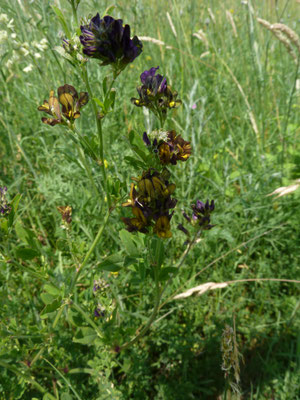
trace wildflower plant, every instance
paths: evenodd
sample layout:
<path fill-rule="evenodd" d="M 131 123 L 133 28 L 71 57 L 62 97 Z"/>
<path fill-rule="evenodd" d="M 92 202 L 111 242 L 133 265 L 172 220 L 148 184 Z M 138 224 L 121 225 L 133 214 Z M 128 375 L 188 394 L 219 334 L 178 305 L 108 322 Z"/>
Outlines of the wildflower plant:
<path fill-rule="evenodd" d="M 207 205 L 198 201 L 193 208 L 193 216 L 189 220 L 196 226 L 194 240 L 189 241 L 189 247 L 176 268 L 170 266 L 168 271 L 168 260 L 165 260 L 165 243 L 172 239 L 174 226 L 173 217 L 178 210 L 178 201 L 176 197 L 176 184 L 172 171 L 178 164 L 187 162 L 192 155 L 192 145 L 172 128 L 164 128 L 168 114 L 181 105 L 177 92 L 168 85 L 168 78 L 158 73 L 159 66 L 146 70 L 140 74 L 141 85 L 137 87 L 139 97 L 130 99 L 134 106 L 147 108 L 152 114 L 158 128 L 151 132 L 129 133 L 129 142 L 135 156 L 129 160 L 136 172 L 132 180 L 128 200 L 121 195 L 120 186 L 112 184 L 107 175 L 104 142 L 103 137 L 108 132 L 103 127 L 107 114 L 113 110 L 116 92 L 113 88 L 114 83 L 120 74 L 126 74 L 126 67 L 142 54 L 143 44 L 137 36 L 131 37 L 131 28 L 120 19 L 116 19 L 109 15 L 100 16 L 99 12 L 89 20 L 83 18 L 73 33 L 69 30 L 62 14 L 57 8 L 53 7 L 61 22 L 65 32 L 60 47 L 56 49 L 59 54 L 68 60 L 81 80 L 80 93 L 74 88 L 71 75 L 70 81 L 58 87 L 57 96 L 51 87 L 49 97 L 37 110 L 49 115 L 41 118 L 43 123 L 57 129 L 56 125 L 62 126 L 68 130 L 78 155 L 96 195 L 106 212 L 92 243 L 81 260 L 76 252 L 72 229 L 72 205 L 56 207 L 61 215 L 66 239 L 76 268 L 60 293 L 60 302 L 52 298 L 57 307 L 46 306 L 42 313 L 42 318 L 47 320 L 53 311 L 57 310 L 53 326 L 56 326 L 65 308 L 76 310 L 83 316 L 103 342 L 119 352 L 136 343 L 149 329 L 159 310 L 162 296 L 173 274 L 177 273 L 186 256 L 202 230 L 211 228 L 210 215 L 214 207 L 213 202 Z M 121 266 L 135 268 L 144 280 L 151 276 L 155 284 L 153 310 L 148 320 L 133 338 L 125 336 L 131 334 L 133 330 L 116 329 L 117 319 L 117 308 L 106 293 L 114 291 Z M 105 275 L 95 275 L 92 289 L 95 301 L 89 317 L 78 301 L 77 286 L 83 274 L 87 274 L 87 266 L 96 247 L 100 242 L 108 222 L 120 211 L 119 221 L 125 225 L 119 233 L 120 239 L 124 247 L 119 253 L 108 255 L 97 264 L 97 269 L 110 272 L 110 278 Z M 79 118 L 85 118 L 85 107 L 89 102 L 92 106 L 95 120 L 95 132 L 88 136 L 78 129 L 76 122 Z M 89 71 L 93 64 L 109 73 L 102 81 L 103 94 L 94 93 L 95 84 L 90 84 Z M 80 0 L 70 1 L 75 21 L 78 21 L 77 11 Z M 101 184 L 99 184 L 94 174 L 95 170 L 101 172 Z M 144 147 L 137 145 L 136 140 Z M 124 250 L 127 255 L 124 260 Z M 169 281 L 165 284 L 166 276 Z"/>
<path fill-rule="evenodd" d="M 257 26 L 259 4 L 247 7 L 249 24 L 239 24 L 239 41 L 226 39 L 227 27 L 217 29 L 223 17 L 219 14 L 205 19 L 208 47 L 190 32 L 197 4 L 171 4 L 168 11 L 157 3 L 148 22 L 139 14 L 147 2 L 92 9 L 92 1 L 69 0 L 61 2 L 20 2 L 15 9 L 5 0 L 0 20 L 0 35 L 2 64 L 0 125 L 3 133 L 0 148 L 2 167 L 0 179 L 0 276 L 3 281 L 1 339 L 4 351 L 0 359 L 2 398 L 146 398 L 220 396 L 225 384 L 214 367 L 221 359 L 229 397 L 245 389 L 245 369 L 239 362 L 237 343 L 241 338 L 244 354 L 261 346 L 253 334 L 258 323 L 263 337 L 274 339 L 274 305 L 269 307 L 264 300 L 273 296 L 272 285 L 241 288 L 244 282 L 263 280 L 257 263 L 268 273 L 279 272 L 273 280 L 286 293 L 287 285 L 279 283 L 287 272 L 296 295 L 297 245 L 285 246 L 297 232 L 296 208 L 298 198 L 291 195 L 288 208 L 277 199 L 271 208 L 265 195 L 278 179 L 285 179 L 284 172 L 291 168 L 283 161 L 279 172 L 277 160 L 293 161 L 297 138 L 293 88 L 286 90 L 293 74 L 296 95 L 299 71 L 282 70 L 286 80 L 279 74 L 270 75 L 276 66 L 272 48 L 268 53 L 254 51 L 254 62 L 250 64 L 242 34 L 249 28 L 250 45 L 260 43 Z M 292 336 L 292 324 L 297 315 L 297 296 L 286 305 L 278 337 Z M 168 18 L 171 28 L 159 23 L 158 40 L 144 35 L 157 16 Z M 222 339 L 220 330 L 235 309 L 242 330 L 237 333 L 226 325 Z M 248 76 L 239 73 L 238 57 L 244 58 Z M 235 95 L 246 102 L 224 110 Z M 199 377 L 199 356 L 205 353 L 206 366 Z M 224 204 L 215 203 L 205 191 L 215 192 Z M 222 295 L 212 289 L 231 288 L 235 282 L 240 289 L 228 290 Z M 260 79 L 252 79 L 257 85 L 248 86 L 251 69 Z M 256 152 L 250 151 L 254 132 L 257 136 Z M 241 280 L 222 282 L 229 273 L 232 280 L 236 272 Z M 287 66 L 278 49 L 278 67 Z M 193 294 L 203 298 L 176 301 Z M 190 284 L 196 287 L 175 296 Z M 280 310 L 284 295 L 275 306 Z M 268 306 L 271 317 L 264 316 Z M 202 284 L 201 279 L 216 281 Z M 187 373 L 180 377 L 183 365 Z M 204 6 L 203 20 L 208 14 Z"/>

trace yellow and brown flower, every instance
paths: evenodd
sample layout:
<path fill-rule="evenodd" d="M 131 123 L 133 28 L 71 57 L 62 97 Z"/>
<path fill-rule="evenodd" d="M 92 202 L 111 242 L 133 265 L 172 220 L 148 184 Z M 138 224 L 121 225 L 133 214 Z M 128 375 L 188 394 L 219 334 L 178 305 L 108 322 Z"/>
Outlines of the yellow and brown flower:
<path fill-rule="evenodd" d="M 66 84 L 58 88 L 58 97 L 55 96 L 53 90 L 50 91 L 49 100 L 50 101 L 44 100 L 43 105 L 39 106 L 37 110 L 45 112 L 55 118 L 47 118 L 43 117 L 41 121 L 47 124 L 53 126 L 57 124 L 65 124 L 65 119 L 69 120 L 72 124 L 80 115 L 80 108 L 86 105 L 89 99 L 87 92 L 80 92 L 79 97 L 75 88 L 70 85 Z"/>
<path fill-rule="evenodd" d="M 167 142 L 160 143 L 158 147 L 160 162 L 165 165 L 170 163 L 175 165 L 179 161 L 186 161 L 190 157 L 191 153 L 191 147 L 190 142 L 184 140 L 180 135 L 176 135 L 176 132 L 173 130 L 168 132 L 168 138 Z"/>
<path fill-rule="evenodd" d="M 163 215 L 158 218 L 154 227 L 154 232 L 161 238 L 168 238 L 172 237 L 172 233 L 170 229 L 170 221 L 168 216 Z"/>
<path fill-rule="evenodd" d="M 135 218 L 122 218 L 122 220 L 126 225 L 126 229 L 130 232 L 140 231 L 138 232 L 148 233 L 148 229 L 154 225 L 153 232 L 162 238 L 168 238 L 172 236 L 170 229 L 170 221 L 173 213 L 169 214 L 169 210 L 174 208 L 176 205 L 176 199 L 170 197 L 175 190 L 176 186 L 168 181 L 170 174 L 166 169 L 160 173 L 156 170 L 151 168 L 146 171 L 145 170 L 140 178 L 133 178 L 136 182 L 136 186 L 132 182 L 130 193 L 130 197 L 127 202 L 121 204 L 125 207 L 132 207 L 132 212 Z"/>
<path fill-rule="evenodd" d="M 137 231 L 145 233 L 147 232 L 147 228 L 146 228 L 148 223 L 147 219 L 144 215 L 142 211 L 139 207 L 132 207 L 132 213 L 134 214 L 135 218 L 124 218 L 123 216 L 122 221 L 127 225 L 127 229 L 130 233 L 131 232 Z"/>

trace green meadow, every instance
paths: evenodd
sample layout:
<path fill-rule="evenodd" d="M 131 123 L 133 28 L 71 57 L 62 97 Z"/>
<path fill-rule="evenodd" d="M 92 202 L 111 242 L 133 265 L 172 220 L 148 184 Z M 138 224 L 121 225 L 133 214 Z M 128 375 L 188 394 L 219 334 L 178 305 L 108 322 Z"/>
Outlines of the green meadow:
<path fill-rule="evenodd" d="M 0 0 L 0 188 L 0 400 L 105 400 L 149 399 L 160 400 L 214 399 L 223 400 L 300 400 L 300 4 L 299 0 L 184 0 L 82 1 L 72 0 Z M 130 99 L 137 98 L 141 73 L 157 66 L 182 103 L 167 112 L 164 130 L 173 130 L 191 145 L 191 155 L 183 162 L 167 166 L 176 188 L 172 196 L 178 200 L 168 229 L 149 228 L 149 232 L 128 232 L 122 219 L 130 216 L 130 207 L 121 206 L 128 200 L 133 177 L 140 177 L 145 169 L 147 149 L 142 135 L 161 128 L 147 107 L 136 107 Z M 97 13 L 122 20 L 143 43 L 143 52 L 113 80 L 112 65 L 100 66 L 100 60 L 87 57 L 80 51 L 76 60 L 62 47 L 63 40 L 81 35 L 80 25 L 86 25 Z M 65 84 L 72 85 L 78 92 L 90 92 L 89 101 L 80 111 L 80 118 L 51 126 L 40 120 L 50 115 L 37 111 L 49 94 Z M 202 228 L 192 239 L 176 227 L 181 224 L 190 229 L 183 213 L 192 216 L 191 206 L 197 202 L 214 201 L 215 207 L 210 216 L 211 229 Z M 73 213 L 66 215 L 67 205 Z"/>

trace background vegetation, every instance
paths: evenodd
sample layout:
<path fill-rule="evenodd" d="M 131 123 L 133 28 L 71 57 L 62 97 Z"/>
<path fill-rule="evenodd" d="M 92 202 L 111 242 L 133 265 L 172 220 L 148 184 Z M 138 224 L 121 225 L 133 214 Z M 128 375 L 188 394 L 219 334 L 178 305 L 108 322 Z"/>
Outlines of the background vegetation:
<path fill-rule="evenodd" d="M 58 298 L 74 267 L 86 253 L 105 215 L 105 202 L 92 187 L 68 133 L 61 127 L 50 127 L 41 123 L 37 108 L 52 90 L 65 83 L 85 91 L 82 80 L 71 65 L 53 49 L 61 44 L 61 24 L 50 5 L 54 4 L 62 10 L 72 32 L 76 31 L 68 1 L 44 1 L 0 0 L 1 12 L 9 17 L 1 20 L 0 131 L 0 186 L 7 186 L 10 200 L 17 194 L 22 194 L 14 227 L 8 236 L 0 235 L 0 311 L 0 399 L 63 399 L 223 399 L 231 397 L 230 376 L 226 377 L 220 368 L 225 356 L 221 349 L 222 336 L 227 326 L 235 327 L 235 338 L 240 354 L 240 399 L 300 399 L 300 354 L 299 283 L 267 281 L 244 281 L 194 297 L 172 301 L 174 294 L 203 283 L 262 278 L 300 279 L 299 251 L 300 239 L 299 190 L 281 198 L 268 197 L 276 188 L 289 184 L 300 175 L 300 123 L 299 55 L 295 46 L 296 62 L 277 38 L 257 21 L 257 16 L 272 23 L 281 22 L 299 32 L 300 1 L 250 1 L 152 0 L 118 1 L 110 14 L 129 23 L 134 34 L 159 40 L 144 39 L 144 52 L 121 75 L 115 85 L 117 93 L 115 108 L 104 120 L 105 155 L 110 182 L 120 196 L 127 196 L 131 180 L 137 173 L 125 158 L 132 155 L 128 143 L 128 133 L 133 129 L 142 134 L 145 125 L 150 128 L 149 116 L 129 103 L 135 95 L 140 73 L 154 66 L 160 66 L 160 71 L 178 92 L 183 104 L 166 124 L 192 143 L 193 156 L 176 169 L 178 205 L 186 210 L 196 199 L 214 199 L 217 205 L 213 220 L 216 225 L 193 250 L 164 295 L 164 304 L 149 334 L 133 347 L 118 354 L 112 348 L 131 336 L 152 308 L 152 280 L 142 279 L 134 269 L 124 267 L 116 275 L 99 269 L 99 261 L 122 250 L 118 232 L 124 228 L 120 203 L 114 210 L 88 268 L 78 284 L 77 300 L 85 314 L 65 308 L 60 319 L 55 321 L 55 314 L 44 316 L 49 294 Z M 172 221 L 173 237 L 167 247 L 167 258 L 175 262 L 185 249 L 183 234 L 174 228 L 182 220 L 178 212 Z M 105 1 L 81 0 L 79 17 L 102 14 L 111 2 Z M 69 240 L 61 225 L 61 216 L 55 207 L 69 204 L 73 209 L 72 231 Z M 101 83 L 108 70 L 93 62 L 89 67 L 95 92 L 101 92 Z M 94 129 L 92 107 L 89 102 L 77 127 L 88 135 Z M 102 278 L 110 286 L 94 294 L 93 281 Z M 87 317 L 105 333 L 101 342 L 87 321 Z M 99 303 L 105 309 L 105 315 L 94 319 L 94 310 Z M 109 317 L 117 307 L 120 325 L 111 324 Z M 102 173 L 92 162 L 90 168 L 99 184 Z"/>

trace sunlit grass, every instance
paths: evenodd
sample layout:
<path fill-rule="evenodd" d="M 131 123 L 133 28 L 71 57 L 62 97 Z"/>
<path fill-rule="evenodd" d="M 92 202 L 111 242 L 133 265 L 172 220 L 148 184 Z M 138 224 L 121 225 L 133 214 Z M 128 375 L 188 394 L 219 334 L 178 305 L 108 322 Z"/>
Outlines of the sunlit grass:
<path fill-rule="evenodd" d="M 170 85 L 178 91 L 183 104 L 166 122 L 167 128 L 174 129 L 192 144 L 193 156 L 174 171 L 177 186 L 178 208 L 186 209 L 199 198 L 215 200 L 214 229 L 207 232 L 182 265 L 180 273 L 166 290 L 163 305 L 149 335 L 129 351 L 116 356 L 99 345 L 84 345 L 73 324 L 88 329 L 83 316 L 75 313 L 64 314 L 55 328 L 41 319 L 43 285 L 55 281 L 63 283 L 64 277 L 89 249 L 99 225 L 105 217 L 106 203 L 92 186 L 67 130 L 42 124 L 37 108 L 49 95 L 49 91 L 67 83 L 84 91 L 80 75 L 54 49 L 61 44 L 62 28 L 48 2 L 43 0 L 31 2 L 2 0 L 0 11 L 8 16 L 0 24 L 0 31 L 7 32 L 8 37 L 1 41 L 0 186 L 7 186 L 11 198 L 18 193 L 22 194 L 16 228 L 9 243 L 2 241 L 0 254 L 1 302 L 0 399 L 29 399 L 41 397 L 40 385 L 56 398 L 71 399 L 77 394 L 83 399 L 146 399 L 229 398 L 230 386 L 222 370 L 221 338 L 226 324 L 236 325 L 236 341 L 245 361 L 241 362 L 240 387 L 242 399 L 295 399 L 299 397 L 299 284 L 279 282 L 243 282 L 196 297 L 172 301 L 172 295 L 203 283 L 262 278 L 299 279 L 299 190 L 277 199 L 267 196 L 277 188 L 291 184 L 299 175 L 300 124 L 299 101 L 299 53 L 297 64 L 279 40 L 256 20 L 261 17 L 271 23 L 282 22 L 298 33 L 300 4 L 296 2 L 224 1 L 120 1 L 111 13 L 129 23 L 134 34 L 146 37 L 143 54 L 130 65 L 116 83 L 117 97 L 114 111 L 104 119 L 103 127 L 108 178 L 112 185 L 120 180 L 120 197 L 126 198 L 131 180 L 137 173 L 124 157 L 133 155 L 127 141 L 131 129 L 142 134 L 150 118 L 129 102 L 135 95 L 141 71 L 158 65 L 162 74 L 168 76 Z M 152 308 L 150 290 L 134 271 L 123 269 L 115 276 L 97 269 L 100 259 L 120 251 L 119 232 L 122 228 L 120 199 L 89 267 L 84 274 L 76 299 L 91 319 L 98 300 L 92 292 L 94 278 L 110 279 L 110 287 L 101 300 L 110 311 L 118 304 L 117 320 L 126 320 L 128 325 L 120 328 L 135 330 L 144 314 Z M 71 239 L 76 243 L 71 257 L 57 207 L 68 204 L 73 207 Z M 182 219 L 180 212 L 172 219 L 173 237 L 166 254 L 179 257 L 185 249 L 183 236 L 175 227 Z M 78 14 L 83 17 L 103 13 L 109 2 L 83 1 Z M 88 136 L 94 132 L 92 105 L 88 103 L 77 128 Z M 95 92 L 102 90 L 101 83 L 109 68 L 98 68 L 96 61 L 90 69 Z M 15 250 L 26 244 L 35 249 L 40 256 L 24 262 L 15 256 Z M 68 1 L 54 2 L 62 11 L 73 33 L 76 29 Z M 101 187 L 101 170 L 91 161 L 90 167 L 98 187 Z M 115 333 L 112 326 L 107 331 L 106 343 L 113 343 Z"/>

